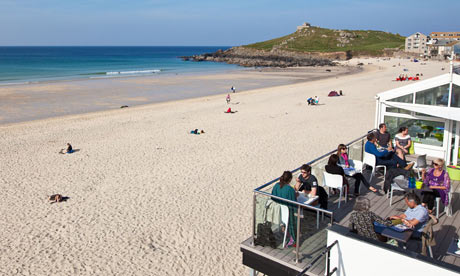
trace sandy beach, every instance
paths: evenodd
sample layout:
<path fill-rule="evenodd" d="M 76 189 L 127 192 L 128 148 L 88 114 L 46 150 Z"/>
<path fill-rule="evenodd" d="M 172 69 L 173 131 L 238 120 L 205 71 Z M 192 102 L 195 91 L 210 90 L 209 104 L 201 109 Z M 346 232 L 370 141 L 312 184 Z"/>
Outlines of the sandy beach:
<path fill-rule="evenodd" d="M 361 135 L 374 126 L 375 114 L 375 95 L 389 89 L 406 85 L 410 83 L 392 81 L 400 74 L 423 73 L 422 80 L 448 72 L 448 63 L 429 61 L 424 65 L 406 60 L 355 59 L 344 63 L 364 63 L 364 70 L 359 73 L 280 86 L 248 90 L 232 94 L 232 103 L 227 105 L 223 94 L 168 102 L 11 124 L 0 125 L 0 230 L 0 275 L 245 275 L 248 271 L 241 263 L 239 243 L 249 237 L 251 230 L 252 190 L 282 173 Z M 50 205 L 46 196 L 59 193 L 70 198 L 65 202 Z M 33 95 L 34 91 L 15 93 L 8 88 L 0 88 L 0 96 L 10 93 L 10 97 Z M 54 98 L 49 95 L 57 92 L 51 88 L 62 84 L 42 84 L 49 103 Z M 58 154 L 68 141 L 79 151 L 69 155 Z M 23 111 L 11 101 L 3 117 Z M 317 95 L 321 98 L 319 106 L 307 106 L 306 98 Z M 328 91 L 342 89 L 345 97 L 327 98 Z M 118 80 L 135 89 L 137 80 L 147 83 L 147 79 Z M 190 129 L 206 130 L 204 135 L 190 135 Z M 196 81 L 196 87 L 214 77 L 208 76 Z M 238 112 L 233 114 L 223 113 L 229 107 Z M 264 72 L 268 76 L 280 77 L 272 72 Z M 128 101 L 114 101 L 113 107 Z M 253 79 L 247 83 L 264 81 Z M 143 95 L 128 95 L 135 98 Z M 9 118 L 0 118 L 5 123 Z M 228 76 L 230 82 L 236 81 Z"/>
<path fill-rule="evenodd" d="M 272 68 L 227 70 L 227 71 L 184 73 L 165 73 L 143 76 L 121 77 L 98 77 L 90 79 L 84 79 L 12 85 L 3 85 L 0 81 L 0 124 L 14 123 L 67 115 L 72 115 L 91 112 L 118 109 L 126 104 L 130 107 L 147 104 L 217 95 L 230 92 L 230 87 L 235 86 L 237 92 L 290 84 L 351 74 L 362 71 L 355 66 L 334 66 L 332 67 Z"/>

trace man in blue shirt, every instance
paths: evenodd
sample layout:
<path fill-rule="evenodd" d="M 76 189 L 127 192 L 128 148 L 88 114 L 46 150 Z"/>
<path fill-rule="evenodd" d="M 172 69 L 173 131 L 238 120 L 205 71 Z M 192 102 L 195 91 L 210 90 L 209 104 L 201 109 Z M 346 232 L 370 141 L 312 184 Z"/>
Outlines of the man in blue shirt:
<path fill-rule="evenodd" d="M 430 218 L 427 209 L 420 204 L 420 199 L 414 193 L 410 193 L 405 195 L 405 202 L 409 208 L 404 212 L 406 213 L 396 216 L 391 216 L 390 219 L 401 219 L 402 223 L 408 227 L 413 228 L 414 232 L 413 236 L 420 236 L 425 226 Z"/>
<path fill-rule="evenodd" d="M 365 145 L 365 152 L 372 154 L 376 156 L 376 165 L 383 165 L 389 168 L 395 168 L 399 167 L 408 170 L 412 167 L 413 163 L 409 165 L 402 159 L 395 154 L 394 155 L 394 151 L 389 151 L 386 149 L 378 150 L 375 144 L 377 140 L 374 133 L 370 132 L 367 136 L 367 141 Z"/>

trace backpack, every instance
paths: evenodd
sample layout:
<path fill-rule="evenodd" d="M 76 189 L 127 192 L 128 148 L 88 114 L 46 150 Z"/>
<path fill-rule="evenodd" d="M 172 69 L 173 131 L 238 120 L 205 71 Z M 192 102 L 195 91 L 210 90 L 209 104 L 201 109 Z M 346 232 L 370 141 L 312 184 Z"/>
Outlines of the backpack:
<path fill-rule="evenodd" d="M 272 223 L 268 221 L 267 221 L 263 223 L 259 223 L 257 226 L 257 234 L 255 239 L 254 242 L 255 245 L 267 246 L 271 246 L 272 248 L 276 248 L 276 240 L 273 232 L 271 228 Z"/>

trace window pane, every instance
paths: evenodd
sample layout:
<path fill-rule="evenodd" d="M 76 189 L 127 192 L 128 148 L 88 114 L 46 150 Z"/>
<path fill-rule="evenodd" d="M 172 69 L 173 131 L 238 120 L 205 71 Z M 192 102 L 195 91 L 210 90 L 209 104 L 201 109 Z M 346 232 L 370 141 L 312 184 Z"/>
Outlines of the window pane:
<path fill-rule="evenodd" d="M 420 113 L 416 112 L 415 115 L 417 116 L 432 117 L 436 117 L 428 114 Z"/>
<path fill-rule="evenodd" d="M 391 116 L 384 116 L 384 122 L 386 123 L 388 131 L 391 135 L 392 138 L 397 134 L 400 127 L 406 126 L 409 130 L 409 134 L 414 142 L 429 145 L 442 147 L 443 143 L 444 127 L 444 123 L 424 120 L 402 118 Z"/>
<path fill-rule="evenodd" d="M 416 97 L 415 102 L 418 104 L 428 105 L 447 106 L 449 94 L 449 84 L 446 84 L 441 86 L 429 89 L 422 91 L 416 93 Z"/>
<path fill-rule="evenodd" d="M 408 94 L 410 95 L 407 95 L 396 98 L 388 100 L 389 101 L 396 102 L 409 103 L 413 103 L 413 94 Z"/>
<path fill-rule="evenodd" d="M 452 90 L 451 107 L 460 107 L 460 86 L 453 84 Z"/>
<path fill-rule="evenodd" d="M 404 114 L 411 114 L 411 111 L 404 109 L 392 107 L 386 107 L 386 112 L 390 112 Z"/>

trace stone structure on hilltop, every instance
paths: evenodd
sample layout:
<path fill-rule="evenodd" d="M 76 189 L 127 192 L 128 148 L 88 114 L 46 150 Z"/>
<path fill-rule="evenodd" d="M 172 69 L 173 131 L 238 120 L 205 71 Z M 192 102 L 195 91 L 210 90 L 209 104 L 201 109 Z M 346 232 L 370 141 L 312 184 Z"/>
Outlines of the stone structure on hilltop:
<path fill-rule="evenodd" d="M 301 25 L 299 26 L 297 26 L 297 31 L 302 31 L 300 30 L 308 29 L 311 25 L 309 23 L 305 22 Z"/>

